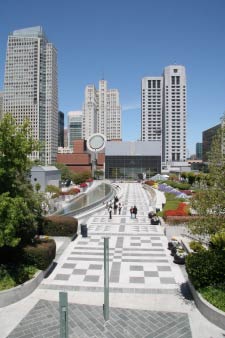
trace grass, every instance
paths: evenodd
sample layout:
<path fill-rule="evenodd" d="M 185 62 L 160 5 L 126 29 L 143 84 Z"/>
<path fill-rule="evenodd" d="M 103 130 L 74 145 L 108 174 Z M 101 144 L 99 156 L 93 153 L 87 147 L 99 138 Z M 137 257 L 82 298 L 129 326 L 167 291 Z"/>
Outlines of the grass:
<path fill-rule="evenodd" d="M 21 265 L 17 265 L 9 264 L 11 265 L 1 264 L 0 267 L 0 291 L 6 290 L 14 287 L 23 283 L 32 278 L 38 269 L 33 266 Z"/>
<path fill-rule="evenodd" d="M 202 288 L 198 290 L 203 297 L 210 303 L 220 310 L 225 312 L 225 284 L 217 286 L 209 286 Z"/>

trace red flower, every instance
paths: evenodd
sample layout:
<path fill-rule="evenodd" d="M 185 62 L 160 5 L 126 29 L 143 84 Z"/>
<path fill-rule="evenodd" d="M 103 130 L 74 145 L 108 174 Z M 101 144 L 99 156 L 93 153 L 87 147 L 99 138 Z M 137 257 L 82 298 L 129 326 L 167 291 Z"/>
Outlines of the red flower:
<path fill-rule="evenodd" d="M 87 187 L 87 184 L 84 182 L 80 184 L 81 189 L 82 188 Z"/>

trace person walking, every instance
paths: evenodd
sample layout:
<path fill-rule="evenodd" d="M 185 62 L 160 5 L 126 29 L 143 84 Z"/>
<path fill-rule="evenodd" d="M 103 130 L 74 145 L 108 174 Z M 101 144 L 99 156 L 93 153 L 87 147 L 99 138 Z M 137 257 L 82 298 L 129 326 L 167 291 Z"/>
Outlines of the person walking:
<path fill-rule="evenodd" d="M 131 218 L 133 218 L 133 206 L 131 206 L 130 211 Z"/>
<path fill-rule="evenodd" d="M 134 217 L 136 220 L 137 211 L 138 211 L 136 206 L 134 204 L 133 211 Z"/>
<path fill-rule="evenodd" d="M 120 202 L 118 206 L 119 216 L 121 213 L 122 206 Z"/>
<path fill-rule="evenodd" d="M 117 214 L 118 204 L 118 202 L 114 202 L 114 214 Z"/>
<path fill-rule="evenodd" d="M 112 219 L 112 209 L 111 205 L 108 209 L 109 215 L 109 219 Z"/>

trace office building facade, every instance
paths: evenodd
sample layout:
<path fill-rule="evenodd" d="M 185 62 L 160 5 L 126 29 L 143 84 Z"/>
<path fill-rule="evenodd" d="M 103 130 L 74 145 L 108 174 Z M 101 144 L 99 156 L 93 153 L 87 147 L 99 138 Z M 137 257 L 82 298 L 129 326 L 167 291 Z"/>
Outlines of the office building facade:
<path fill-rule="evenodd" d="M 58 96 L 57 73 L 57 52 L 53 44 L 48 41 L 41 27 L 37 26 L 14 31 L 9 35 L 8 40 L 5 69 L 4 88 L 3 112 L 12 114 L 18 124 L 21 124 L 27 118 L 30 122 L 34 139 L 39 140 L 41 144 L 41 150 L 32 153 L 31 159 L 37 159 L 46 165 L 55 162 L 57 153 L 58 141 Z"/>
<path fill-rule="evenodd" d="M 178 65 L 165 67 L 163 76 L 159 77 L 146 77 L 142 79 L 142 106 L 141 137 L 142 141 L 161 141 L 162 157 L 162 166 L 174 162 L 186 161 L 186 80 L 185 67 Z"/>
<path fill-rule="evenodd" d="M 64 113 L 61 111 L 59 111 L 58 114 L 58 147 L 64 147 Z"/>
<path fill-rule="evenodd" d="M 82 126 L 83 116 L 82 111 L 72 111 L 68 112 L 68 144 L 70 148 L 71 148 L 75 147 L 73 145 L 75 140 L 82 139 Z"/>
<path fill-rule="evenodd" d="M 3 92 L 0 92 L 0 121 L 2 119 L 3 111 Z"/>
<path fill-rule="evenodd" d="M 100 133 L 104 135 L 107 140 L 121 140 L 121 108 L 119 100 L 119 93 L 118 89 L 107 89 L 107 81 L 103 80 L 99 80 L 99 89 L 97 90 L 93 84 L 86 86 L 85 91 L 85 101 L 83 107 L 83 138 L 88 139 L 92 134 L 96 133 Z"/>

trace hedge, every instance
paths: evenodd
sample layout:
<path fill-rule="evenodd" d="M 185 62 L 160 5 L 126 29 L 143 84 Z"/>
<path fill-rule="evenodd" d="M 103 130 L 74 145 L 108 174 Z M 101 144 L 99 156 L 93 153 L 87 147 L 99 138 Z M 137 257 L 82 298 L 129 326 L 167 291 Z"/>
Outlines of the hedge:
<path fill-rule="evenodd" d="M 197 253 L 193 253 L 189 254 L 186 258 L 186 269 L 191 281 L 195 287 L 197 289 L 208 286 L 213 285 L 224 283 L 225 277 L 225 251 L 205 250 Z"/>
<path fill-rule="evenodd" d="M 44 218 L 43 226 L 42 227 L 42 231 L 44 235 L 53 236 L 67 236 L 71 237 L 75 235 L 77 233 L 78 223 L 77 219 L 71 216 L 67 216 L 56 215 L 52 216 L 48 216 Z"/>
<path fill-rule="evenodd" d="M 44 270 L 51 264 L 55 257 L 56 253 L 56 244 L 54 240 L 53 239 L 50 239 L 46 240 L 41 240 L 37 242 L 33 245 L 29 245 L 23 248 L 23 255 L 24 261 L 28 264 L 32 265 L 41 270 Z"/>

